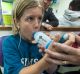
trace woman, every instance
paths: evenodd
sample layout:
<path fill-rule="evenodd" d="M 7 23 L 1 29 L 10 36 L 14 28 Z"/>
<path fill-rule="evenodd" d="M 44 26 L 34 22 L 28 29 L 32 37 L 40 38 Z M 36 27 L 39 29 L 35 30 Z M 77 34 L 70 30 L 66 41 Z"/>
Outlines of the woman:
<path fill-rule="evenodd" d="M 45 12 L 44 11 L 44 16 L 42 22 L 43 22 L 42 25 L 44 27 L 48 30 L 52 30 L 53 28 L 58 26 L 59 22 L 55 15 L 54 16 L 53 10 L 50 6 L 50 5 L 52 1 L 53 0 L 43 0 Z"/>

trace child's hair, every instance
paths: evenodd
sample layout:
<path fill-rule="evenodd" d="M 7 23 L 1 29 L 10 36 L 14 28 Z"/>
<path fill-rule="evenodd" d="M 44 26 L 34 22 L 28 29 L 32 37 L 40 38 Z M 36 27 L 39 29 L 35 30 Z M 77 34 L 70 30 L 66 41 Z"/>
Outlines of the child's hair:
<path fill-rule="evenodd" d="M 43 2 L 43 0 L 16 0 L 13 5 L 13 9 L 12 13 L 13 15 L 13 19 L 17 19 L 15 20 L 19 21 L 21 17 L 22 16 L 25 9 L 27 9 L 35 7 L 41 7 L 42 9 L 42 11 L 44 11 L 43 7 L 44 9 L 43 5 L 44 7 Z M 13 30 L 14 34 L 17 34 L 18 32 L 18 28 L 16 23 L 14 22 L 13 26 Z"/>
<path fill-rule="evenodd" d="M 69 9 L 75 11 L 80 11 L 80 0 L 72 0 L 69 5 Z"/>

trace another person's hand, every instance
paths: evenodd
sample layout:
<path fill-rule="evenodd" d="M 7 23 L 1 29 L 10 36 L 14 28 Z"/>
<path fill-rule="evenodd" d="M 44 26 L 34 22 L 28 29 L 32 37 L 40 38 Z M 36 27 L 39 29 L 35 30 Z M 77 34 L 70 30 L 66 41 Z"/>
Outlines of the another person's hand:
<path fill-rule="evenodd" d="M 42 23 L 42 26 L 48 30 L 52 30 L 54 28 L 50 25 L 45 23 Z"/>
<path fill-rule="evenodd" d="M 49 62 L 53 62 L 59 64 L 63 61 L 63 64 L 69 64 L 80 65 L 80 37 L 78 35 L 77 37 L 76 35 L 75 40 L 78 42 L 79 46 L 78 48 L 75 48 L 65 44 L 57 43 L 53 42 L 53 46 L 54 46 L 61 51 L 65 53 L 55 52 L 50 51 L 52 50 L 47 50 L 46 53 L 50 55 L 49 56 L 53 58 L 53 61 L 51 58 L 50 60 L 48 59 L 49 60 L 45 59 Z M 61 62 L 60 63 L 60 61 L 61 61 Z"/>

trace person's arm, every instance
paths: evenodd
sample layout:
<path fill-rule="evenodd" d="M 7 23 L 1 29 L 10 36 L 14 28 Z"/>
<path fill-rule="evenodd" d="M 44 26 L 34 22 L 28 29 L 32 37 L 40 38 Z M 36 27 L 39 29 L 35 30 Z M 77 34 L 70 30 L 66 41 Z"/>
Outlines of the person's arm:
<path fill-rule="evenodd" d="M 43 21 L 41 22 L 45 23 L 45 26 L 47 24 L 53 26 L 51 27 L 56 27 L 60 24 L 59 23 L 58 19 L 57 19 L 52 11 L 52 8 L 49 8 L 48 11 L 47 10 L 44 14 Z M 48 22 L 45 21 L 48 20 Z"/>
<path fill-rule="evenodd" d="M 16 43 L 14 44 L 15 41 L 11 39 L 10 41 L 10 38 L 9 38 L 3 42 L 3 55 L 4 53 L 3 57 L 4 55 L 4 60 L 7 60 L 5 61 L 4 61 L 4 65 L 5 63 L 4 67 L 6 71 L 5 73 L 8 72 L 6 73 L 15 74 L 41 74 L 43 71 L 48 69 L 48 68 L 52 65 L 45 60 L 45 58 L 46 60 L 48 56 L 47 55 L 46 53 L 43 58 L 34 64 L 26 67 L 22 64 L 21 60 L 20 53 L 17 48 L 16 45 Z M 6 42 L 7 42 L 7 43 L 6 44 Z M 11 45 L 10 46 L 10 44 L 11 44 Z M 54 63 L 53 64 L 54 66 Z M 7 67 L 6 68 L 6 66 L 7 66 Z"/>
<path fill-rule="evenodd" d="M 45 60 L 46 56 L 44 56 L 41 60 L 34 64 L 30 66 L 24 68 L 18 73 L 21 74 L 40 74 L 49 67 L 49 65 Z"/>
<path fill-rule="evenodd" d="M 46 23 L 49 24 L 54 27 L 57 27 L 59 25 L 59 21 L 58 20 L 54 14 L 52 10 L 52 8 L 49 8 L 47 13 L 49 22 Z"/>

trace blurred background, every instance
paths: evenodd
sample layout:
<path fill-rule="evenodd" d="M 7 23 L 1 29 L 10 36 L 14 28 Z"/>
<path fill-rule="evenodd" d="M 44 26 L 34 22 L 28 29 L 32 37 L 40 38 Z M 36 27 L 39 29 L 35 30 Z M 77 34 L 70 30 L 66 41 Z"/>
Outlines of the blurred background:
<path fill-rule="evenodd" d="M 0 25 L 11 26 L 12 26 L 12 7 L 14 0 L 0 0 Z M 67 9 L 70 2 L 71 1 L 73 0 L 53 0 L 52 4 L 50 5 L 53 9 L 53 11 L 57 18 L 63 17 L 61 16 L 64 14 L 64 10 Z"/>

